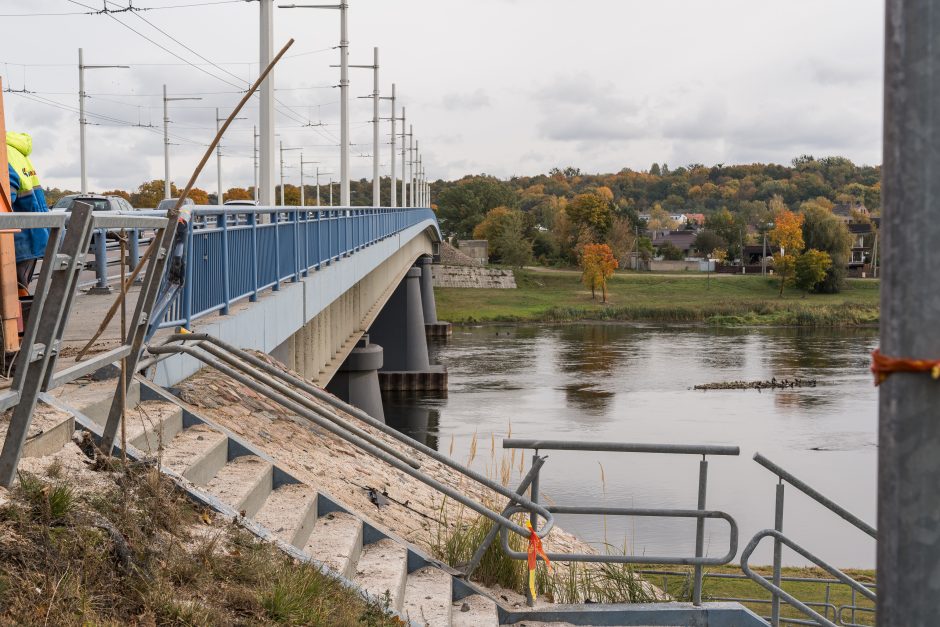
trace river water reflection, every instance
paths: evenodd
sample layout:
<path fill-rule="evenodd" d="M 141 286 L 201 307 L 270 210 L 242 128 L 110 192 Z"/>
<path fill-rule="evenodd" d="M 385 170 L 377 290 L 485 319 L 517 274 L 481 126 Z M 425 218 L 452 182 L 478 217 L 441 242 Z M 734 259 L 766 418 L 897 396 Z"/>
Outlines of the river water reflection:
<path fill-rule="evenodd" d="M 435 359 L 449 368 L 451 389 L 445 399 L 386 398 L 387 421 L 465 462 L 476 434 L 477 454 L 472 465 L 497 477 L 503 450 L 491 451 L 491 438 L 514 437 L 628 442 L 729 444 L 741 446 L 741 457 L 710 457 L 707 507 L 730 512 L 741 527 L 740 549 L 757 530 L 772 527 L 775 477 L 750 459 L 757 450 L 871 523 L 875 523 L 877 396 L 868 371 L 869 353 L 877 344 L 876 330 L 730 329 L 593 324 L 457 327 L 449 343 L 432 347 Z M 696 507 L 698 457 L 638 454 L 551 452 L 542 472 L 542 494 L 556 504 L 692 508 Z M 841 566 L 874 567 L 875 542 L 791 488 L 787 489 L 784 529 L 793 539 L 830 562 Z M 694 521 L 687 520 L 559 516 L 559 524 L 593 543 L 606 542 L 645 555 L 691 555 L 694 551 Z M 818 379 L 818 387 L 759 392 L 754 390 L 692 391 L 693 385 L 719 381 L 769 379 Z M 707 523 L 707 553 L 717 557 L 727 552 L 727 525 L 722 520 Z M 771 561 L 767 539 L 754 559 L 761 564 Z M 785 563 L 801 564 L 799 556 L 784 550 Z"/>

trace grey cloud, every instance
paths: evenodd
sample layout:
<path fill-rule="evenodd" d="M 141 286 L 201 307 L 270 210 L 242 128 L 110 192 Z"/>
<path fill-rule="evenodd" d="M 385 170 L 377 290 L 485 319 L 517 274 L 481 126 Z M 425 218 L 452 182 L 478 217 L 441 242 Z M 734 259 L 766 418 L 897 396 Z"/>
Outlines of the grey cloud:
<path fill-rule="evenodd" d="M 482 109 L 491 106 L 491 101 L 489 95 L 481 88 L 477 88 L 475 91 L 467 93 L 456 93 L 456 92 L 445 94 L 442 99 L 442 103 L 445 108 L 452 110 L 467 110 L 469 111 Z"/>
<path fill-rule="evenodd" d="M 562 141 L 596 141 L 633 139 L 643 136 L 647 131 L 641 106 L 636 102 L 620 96 L 615 85 L 609 83 L 600 84 L 588 76 L 579 76 L 558 77 L 551 83 L 537 90 L 534 95 L 542 117 L 537 127 L 543 138 Z"/>

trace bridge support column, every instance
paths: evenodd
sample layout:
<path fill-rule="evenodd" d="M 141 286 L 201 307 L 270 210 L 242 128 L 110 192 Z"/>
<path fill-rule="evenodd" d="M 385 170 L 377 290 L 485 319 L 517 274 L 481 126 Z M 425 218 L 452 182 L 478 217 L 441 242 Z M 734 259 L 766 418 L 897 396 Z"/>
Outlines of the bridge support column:
<path fill-rule="evenodd" d="M 421 269 L 412 267 L 398 286 L 368 332 L 370 336 L 385 349 L 384 365 L 380 372 L 380 384 L 383 390 L 446 390 L 447 382 L 446 369 L 442 366 L 431 366 L 428 351 L 420 283 Z"/>
<path fill-rule="evenodd" d="M 348 403 L 361 409 L 374 418 L 385 421 L 378 372 L 383 364 L 383 346 L 370 343 L 369 334 L 364 334 L 327 386 L 326 389 Z"/>
<path fill-rule="evenodd" d="M 432 269 L 433 259 L 431 255 L 422 255 L 415 264 L 421 270 L 420 287 L 426 334 L 427 338 L 446 338 L 452 334 L 451 323 L 437 320 L 436 303 L 433 288 L 433 280 Z"/>

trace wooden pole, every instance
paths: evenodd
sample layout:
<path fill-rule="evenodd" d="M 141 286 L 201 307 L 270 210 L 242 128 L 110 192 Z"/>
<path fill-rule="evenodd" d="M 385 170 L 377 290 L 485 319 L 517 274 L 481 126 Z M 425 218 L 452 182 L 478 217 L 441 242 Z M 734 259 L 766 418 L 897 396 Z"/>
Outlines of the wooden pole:
<path fill-rule="evenodd" d="M 17 282 L 14 235 L 15 230 L 0 231 L 0 327 L 2 325 L 3 347 L 6 352 L 14 352 L 20 349 L 19 331 L 21 316 Z M 5 136 L 6 132 L 3 99 L 3 83 L 0 77 L 0 137 L 0 171 L 0 212 L 12 212 L 10 185 L 8 167 L 9 162 Z"/>

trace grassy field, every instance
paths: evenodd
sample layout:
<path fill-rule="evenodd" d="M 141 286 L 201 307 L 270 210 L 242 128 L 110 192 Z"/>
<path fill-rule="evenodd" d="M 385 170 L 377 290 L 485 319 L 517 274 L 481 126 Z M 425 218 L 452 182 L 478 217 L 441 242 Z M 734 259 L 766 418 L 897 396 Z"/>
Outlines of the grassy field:
<path fill-rule="evenodd" d="M 618 273 L 608 281 L 608 304 L 592 301 L 590 292 L 580 282 L 580 272 L 527 269 L 515 271 L 518 290 L 439 288 L 435 290 L 439 318 L 457 323 L 492 322 L 603 320 L 670 322 L 701 322 L 719 325 L 840 326 L 875 325 L 878 321 L 879 282 L 872 280 L 849 280 L 847 288 L 840 294 L 808 294 L 787 288 L 783 297 L 778 296 L 778 282 L 755 276 L 712 275 L 710 280 L 699 274 L 672 274 Z"/>
<path fill-rule="evenodd" d="M 712 600 L 732 598 L 770 599 L 770 593 L 751 580 L 706 577 L 703 581 L 703 600 Z M 661 588 L 665 587 L 666 591 L 678 600 L 690 600 L 691 569 L 678 567 L 640 566 L 637 570 L 675 571 L 675 575 L 642 575 L 651 583 Z M 782 588 L 804 602 L 826 602 L 826 584 L 802 582 L 783 582 Z M 828 602 L 838 611 L 839 606 L 852 606 L 851 588 L 841 584 L 832 584 L 829 590 Z M 783 577 L 804 577 L 832 579 L 827 572 L 816 568 L 783 568 Z M 844 569 L 845 573 L 863 583 L 874 583 L 874 570 Z M 875 615 L 871 612 L 857 610 L 854 623 L 862 625 L 875 625 Z M 744 603 L 753 611 L 762 616 L 770 616 L 770 603 Z M 730 566 L 706 568 L 706 574 L 722 573 L 741 574 L 740 567 Z M 800 611 L 781 603 L 781 617 L 805 618 Z M 856 607 L 874 608 L 874 604 L 858 593 L 855 603 Z M 753 568 L 757 572 L 770 579 L 772 570 L 769 566 Z M 847 623 L 851 615 L 850 610 L 845 610 L 844 617 Z M 833 608 L 828 610 L 828 618 L 833 621 Z M 822 615 L 822 609 L 817 606 L 811 606 Z"/>

